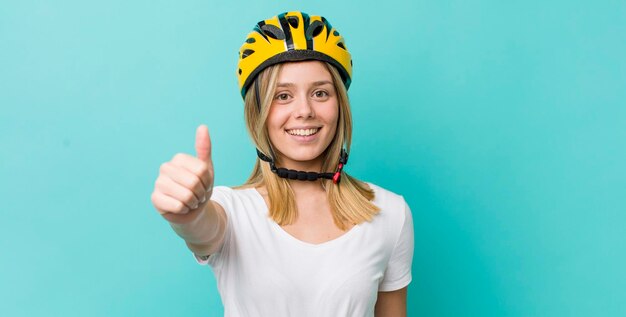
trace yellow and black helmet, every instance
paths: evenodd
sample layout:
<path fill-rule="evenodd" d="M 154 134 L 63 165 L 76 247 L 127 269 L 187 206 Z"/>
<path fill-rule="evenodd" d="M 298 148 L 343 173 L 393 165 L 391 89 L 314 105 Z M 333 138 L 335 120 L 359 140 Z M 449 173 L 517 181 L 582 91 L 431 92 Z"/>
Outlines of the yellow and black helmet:
<path fill-rule="evenodd" d="M 286 12 L 266 20 L 258 22 L 240 49 L 239 53 L 238 72 L 239 87 L 243 98 L 245 96 L 247 89 L 261 71 L 269 66 L 283 62 L 307 60 L 318 60 L 328 62 L 339 71 L 346 89 L 350 86 L 352 73 L 352 63 L 351 56 L 346 47 L 343 37 L 330 24 L 323 16 L 310 16 L 303 12 L 295 11 L 293 12 Z"/>

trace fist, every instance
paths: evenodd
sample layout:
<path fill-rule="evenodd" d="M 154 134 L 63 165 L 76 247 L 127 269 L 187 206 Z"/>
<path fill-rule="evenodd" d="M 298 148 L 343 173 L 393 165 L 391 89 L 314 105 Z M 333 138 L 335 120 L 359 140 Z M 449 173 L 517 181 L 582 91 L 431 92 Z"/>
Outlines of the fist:
<path fill-rule="evenodd" d="M 170 161 L 164 163 L 160 166 L 159 175 L 155 183 L 155 187 L 151 196 L 151 200 L 156 210 L 169 221 L 175 221 L 196 210 L 201 210 L 208 203 L 212 193 L 214 176 L 214 172 L 211 157 L 211 143 L 208 128 L 204 125 L 200 125 L 197 129 L 195 142 L 196 156 L 180 153 L 176 154 Z"/>

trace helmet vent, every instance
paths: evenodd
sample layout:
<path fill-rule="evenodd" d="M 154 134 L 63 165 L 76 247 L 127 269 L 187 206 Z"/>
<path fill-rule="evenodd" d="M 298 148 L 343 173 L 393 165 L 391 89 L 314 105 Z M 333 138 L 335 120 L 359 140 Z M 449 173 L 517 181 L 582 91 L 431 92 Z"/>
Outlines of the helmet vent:
<path fill-rule="evenodd" d="M 247 38 L 246 41 L 247 43 L 252 44 L 250 43 L 254 43 L 257 41 L 253 38 Z"/>
<path fill-rule="evenodd" d="M 346 50 L 345 46 L 344 46 L 343 42 L 339 42 L 338 44 L 337 42 L 337 46 L 338 46 L 343 49 Z"/>
<path fill-rule="evenodd" d="M 261 29 L 264 34 L 271 38 L 279 40 L 283 40 L 285 39 L 285 35 L 283 31 L 279 28 L 273 25 L 266 24 L 261 27 Z"/>
<path fill-rule="evenodd" d="M 311 39 L 317 36 L 322 32 L 323 28 L 323 23 L 319 21 L 314 21 L 308 28 L 306 32 L 306 34 L 307 38 Z"/>
<path fill-rule="evenodd" d="M 241 58 L 244 59 L 250 55 L 252 55 L 255 51 L 250 49 L 246 49 L 242 54 Z"/>
<path fill-rule="evenodd" d="M 290 24 L 292 28 L 298 28 L 299 21 L 298 17 L 294 16 L 290 16 L 286 18 L 289 24 Z"/>

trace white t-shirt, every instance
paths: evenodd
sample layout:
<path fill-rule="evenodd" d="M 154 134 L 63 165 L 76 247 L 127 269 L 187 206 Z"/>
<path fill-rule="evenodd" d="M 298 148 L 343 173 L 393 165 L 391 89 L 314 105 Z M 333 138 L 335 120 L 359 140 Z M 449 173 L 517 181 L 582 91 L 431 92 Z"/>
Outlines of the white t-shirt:
<path fill-rule="evenodd" d="M 373 316 L 378 291 L 391 291 L 400 289 L 410 284 L 414 241 L 411 212 L 403 197 L 369 183 L 375 194 L 374 202 L 381 210 L 372 221 L 357 225 L 336 239 L 320 244 L 313 244 L 301 241 L 288 233 L 269 217 L 267 206 L 263 198 L 254 188 L 234 190 L 223 186 L 215 187 L 211 199 L 222 205 L 228 216 L 225 240 L 221 249 L 204 260 L 194 255 L 199 264 L 210 265 L 216 277 L 218 287 L 227 317 L 252 316 L 301 316 L 305 317 L 336 316 Z"/>

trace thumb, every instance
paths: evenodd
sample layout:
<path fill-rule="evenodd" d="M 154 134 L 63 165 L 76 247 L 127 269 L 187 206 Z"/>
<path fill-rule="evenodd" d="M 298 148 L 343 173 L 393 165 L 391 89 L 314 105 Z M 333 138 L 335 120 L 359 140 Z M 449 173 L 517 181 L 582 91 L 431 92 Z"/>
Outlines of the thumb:
<path fill-rule="evenodd" d="M 195 147 L 197 155 L 197 158 L 207 163 L 211 161 L 211 143 L 207 125 L 201 125 L 197 128 L 196 135 Z"/>

